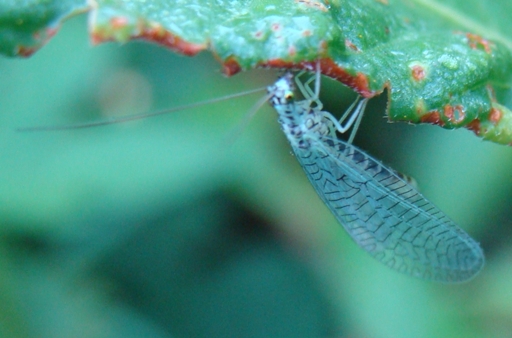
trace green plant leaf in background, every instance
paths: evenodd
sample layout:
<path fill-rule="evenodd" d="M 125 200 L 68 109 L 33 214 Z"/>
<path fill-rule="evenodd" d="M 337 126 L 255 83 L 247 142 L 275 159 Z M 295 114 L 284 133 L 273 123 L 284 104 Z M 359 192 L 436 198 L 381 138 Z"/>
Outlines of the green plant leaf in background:
<path fill-rule="evenodd" d="M 487 27 L 480 23 L 478 16 L 457 12 L 457 7 L 428 1 L 396 0 L 390 1 L 358 0 L 325 2 L 318 0 L 270 1 L 163 1 L 159 0 L 133 1 L 99 0 L 91 11 L 90 29 L 93 42 L 145 39 L 158 43 L 187 55 L 193 55 L 205 49 L 212 51 L 223 64 L 227 75 L 261 66 L 312 69 L 318 59 L 323 73 L 340 81 L 367 98 L 387 90 L 389 101 L 387 116 L 390 120 L 436 124 L 448 129 L 466 127 L 485 139 L 504 144 L 512 143 L 512 116 L 507 98 L 511 96 L 510 79 L 512 72 L 511 42 L 503 29 Z M 58 13 L 68 13 L 78 4 L 69 5 Z M 53 9 L 54 5 L 50 2 L 45 5 Z M 499 10 L 499 6 L 493 5 L 492 10 Z"/>
<path fill-rule="evenodd" d="M 468 133 L 447 133 L 437 128 L 382 123 L 384 96 L 371 101 L 356 142 L 373 155 L 418 179 L 422 191 L 482 243 L 488 263 L 476 280 L 456 287 L 426 283 L 387 270 L 354 245 L 317 197 L 297 163 L 275 121 L 275 113 L 263 110 L 230 148 L 220 141 L 255 101 L 253 97 L 146 121 L 77 131 L 23 134 L 14 132 L 15 127 L 74 123 L 107 118 L 117 111 L 128 114 L 194 102 L 272 83 L 276 73 L 258 70 L 229 79 L 220 79 L 210 54 L 185 59 L 148 43 L 106 44 L 91 49 L 86 42 L 84 16 L 69 21 L 50 44 L 27 60 L 0 60 L 0 130 L 0 250 L 1 301 L 0 312 L 0 337 L 229 337 L 425 337 L 508 337 L 512 331 L 511 218 L 510 149 L 475 139 Z M 473 18 L 491 32 L 512 32 L 509 3 L 473 1 L 444 1 L 443 5 L 464 18 Z M 327 111 L 348 104 L 350 92 L 326 80 L 321 87 Z M 301 3 L 311 12 L 317 2 Z M 490 34 L 481 34 L 490 40 L 503 41 Z M 510 107 L 505 95 L 498 100 Z M 427 9 L 438 3 L 421 4 Z"/>

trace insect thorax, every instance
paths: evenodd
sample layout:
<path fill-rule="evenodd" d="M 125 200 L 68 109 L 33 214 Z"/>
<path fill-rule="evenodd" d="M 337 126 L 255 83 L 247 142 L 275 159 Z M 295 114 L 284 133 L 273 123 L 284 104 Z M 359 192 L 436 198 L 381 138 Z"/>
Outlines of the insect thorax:
<path fill-rule="evenodd" d="M 309 148 L 312 142 L 317 141 L 322 136 L 330 134 L 332 129 L 330 121 L 324 118 L 320 112 L 313 107 L 310 106 L 310 102 L 306 100 L 302 101 L 294 102 L 288 104 L 275 107 L 279 115 L 279 122 L 283 131 L 287 137 L 292 146 L 304 149 Z"/>
<path fill-rule="evenodd" d="M 279 116 L 279 120 L 282 129 L 293 147 L 305 149 L 311 147 L 311 143 L 316 141 L 322 136 L 335 133 L 331 121 L 325 118 L 320 109 L 312 105 L 312 100 L 304 99 L 306 100 L 296 101 L 294 93 L 295 88 L 293 80 L 293 75 L 290 73 L 286 73 L 276 81 L 273 85 L 268 87 L 269 98 L 269 102 L 277 112 Z"/>

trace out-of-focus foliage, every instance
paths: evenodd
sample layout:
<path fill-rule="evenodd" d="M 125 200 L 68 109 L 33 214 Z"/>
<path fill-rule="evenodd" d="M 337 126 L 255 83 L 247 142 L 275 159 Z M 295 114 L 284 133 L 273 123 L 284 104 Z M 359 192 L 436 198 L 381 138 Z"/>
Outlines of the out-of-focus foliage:
<path fill-rule="evenodd" d="M 226 80 L 215 70 L 215 62 L 208 54 L 192 58 L 178 57 L 154 45 L 135 43 L 120 47 L 113 44 L 91 49 L 86 42 L 83 19 L 71 20 L 48 46 L 28 60 L 0 60 L 0 108 L 0 168 L 0 336 L 5 337 L 299 337 L 507 337 L 512 330 L 511 215 L 511 148 L 480 142 L 468 133 L 449 133 L 440 129 L 384 123 L 385 99 L 372 101 L 355 143 L 394 168 L 417 178 L 421 191 L 475 238 L 481 240 L 488 262 L 482 273 L 468 284 L 448 286 L 421 281 L 387 270 L 354 244 L 318 198 L 291 153 L 272 110 L 264 108 L 233 143 L 224 142 L 259 95 L 151 119 L 92 129 L 37 133 L 17 133 L 17 127 L 74 123 L 180 105 L 272 83 L 276 74 L 270 71 L 252 71 Z M 329 111 L 342 110 L 352 100 L 347 90 L 340 101 L 340 84 L 325 80 L 323 101 Z"/>

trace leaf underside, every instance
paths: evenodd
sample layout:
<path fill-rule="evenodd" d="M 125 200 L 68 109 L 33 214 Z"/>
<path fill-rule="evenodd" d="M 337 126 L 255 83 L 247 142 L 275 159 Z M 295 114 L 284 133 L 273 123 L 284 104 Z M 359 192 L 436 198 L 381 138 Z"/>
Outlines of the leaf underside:
<path fill-rule="evenodd" d="M 87 10 L 86 0 L 27 0 L 23 1 L 9 0 L 0 0 L 0 53 L 9 56 L 30 56 L 47 42 L 52 36 L 56 34 L 62 21 L 67 17 L 83 12 Z"/>
<path fill-rule="evenodd" d="M 452 4 L 421 0 L 309 0 L 261 1 L 247 0 L 232 1 L 218 0 L 97 0 L 90 11 L 90 30 L 93 43 L 109 41 L 127 42 L 132 39 L 146 39 L 186 55 L 193 55 L 208 49 L 219 59 L 228 75 L 258 67 L 270 67 L 314 70 L 319 59 L 322 73 L 340 81 L 366 97 L 372 97 L 386 90 L 389 96 L 388 120 L 435 124 L 449 129 L 465 127 L 484 139 L 503 144 L 512 144 L 512 113 L 507 107 L 511 106 L 510 76 L 512 72 L 511 41 L 501 35 L 500 31 L 510 31 L 508 22 L 495 28 L 473 13 L 464 13 L 457 9 L 457 0 Z M 23 28 L 16 34 L 1 34 L 25 48 L 12 48 L 15 44 L 5 45 L 1 51 L 8 55 L 28 55 L 50 36 L 63 18 L 86 8 L 83 1 L 38 1 L 39 7 L 47 5 L 47 16 L 36 25 L 20 24 L 10 17 L 13 24 Z M 474 7 L 482 6 L 484 0 L 472 0 Z M 4 22 L 8 16 L 4 11 L 2 18 Z"/>

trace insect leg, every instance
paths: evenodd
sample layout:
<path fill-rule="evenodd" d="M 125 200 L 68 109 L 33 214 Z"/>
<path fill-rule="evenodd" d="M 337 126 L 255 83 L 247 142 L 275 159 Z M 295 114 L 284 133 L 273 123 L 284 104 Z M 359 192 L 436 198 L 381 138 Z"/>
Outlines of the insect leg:
<path fill-rule="evenodd" d="M 317 61 L 317 68 L 314 76 L 312 76 L 307 80 L 303 83 L 298 79 L 305 71 L 301 72 L 295 77 L 295 81 L 298 88 L 306 100 L 307 100 L 315 104 L 315 108 L 319 110 L 323 109 L 323 105 L 319 99 L 319 96 L 321 80 L 320 64 Z M 315 86 L 314 92 L 310 85 L 312 81 L 315 81 Z"/>
<path fill-rule="evenodd" d="M 333 124 L 335 129 L 339 132 L 343 134 L 354 125 L 354 128 L 350 136 L 349 143 L 351 143 L 359 126 L 367 103 L 369 99 L 365 98 L 359 101 L 359 96 L 354 103 L 350 106 L 339 121 L 331 114 L 322 110 L 322 116 L 330 120 Z M 340 124 L 350 115 L 350 118 L 344 125 Z"/>

